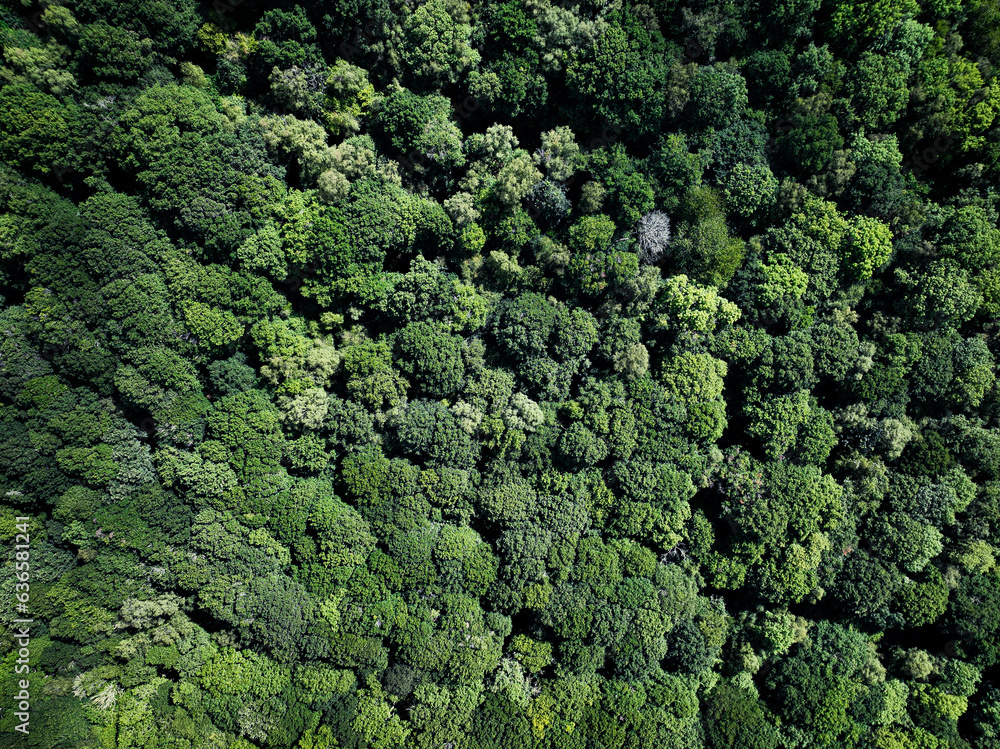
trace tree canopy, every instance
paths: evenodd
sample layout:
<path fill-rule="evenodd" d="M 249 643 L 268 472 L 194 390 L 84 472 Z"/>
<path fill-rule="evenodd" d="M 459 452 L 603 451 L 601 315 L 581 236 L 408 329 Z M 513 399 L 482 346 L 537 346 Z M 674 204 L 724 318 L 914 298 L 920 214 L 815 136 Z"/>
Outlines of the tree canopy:
<path fill-rule="evenodd" d="M 1000 749 L 1000 9 L 987 0 L 639 2 L 508 0 L 10 2 L 0 3 L 0 533 L 5 542 L 0 732 L 39 749 Z"/>

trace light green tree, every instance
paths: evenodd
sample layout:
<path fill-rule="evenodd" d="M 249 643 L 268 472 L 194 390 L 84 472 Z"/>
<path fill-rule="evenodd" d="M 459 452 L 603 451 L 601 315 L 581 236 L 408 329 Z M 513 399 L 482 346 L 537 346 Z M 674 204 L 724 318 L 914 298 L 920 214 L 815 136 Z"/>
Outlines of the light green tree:
<path fill-rule="evenodd" d="M 462 74 L 478 65 L 481 56 L 470 44 L 472 29 L 468 5 L 458 0 L 426 0 L 403 21 L 401 42 L 398 48 L 402 72 L 422 82 L 439 85 L 457 82 Z"/>

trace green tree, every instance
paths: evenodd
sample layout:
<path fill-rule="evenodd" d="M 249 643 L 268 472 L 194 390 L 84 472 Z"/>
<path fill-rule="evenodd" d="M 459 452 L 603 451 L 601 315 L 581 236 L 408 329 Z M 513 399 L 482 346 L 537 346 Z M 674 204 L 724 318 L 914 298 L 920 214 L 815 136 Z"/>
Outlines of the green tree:
<path fill-rule="evenodd" d="M 845 265 L 856 277 L 863 280 L 871 277 L 874 271 L 886 264 L 892 255 L 892 236 L 889 227 L 877 220 L 865 217 L 855 217 L 847 236 L 847 243 L 849 258 Z"/>
<path fill-rule="evenodd" d="M 407 76 L 412 76 L 415 81 L 439 85 L 457 82 L 461 75 L 478 64 L 481 55 L 470 45 L 472 30 L 468 8 L 454 0 L 427 0 L 406 17 L 402 25 L 402 36 L 399 47 L 400 69 Z"/>
<path fill-rule="evenodd" d="M 907 82 L 910 73 L 909 66 L 898 58 L 878 54 L 871 51 L 866 51 L 861 54 L 858 64 L 856 74 L 849 79 L 856 114 L 863 124 L 878 132 L 884 131 L 896 121 L 906 104 L 909 97 Z"/>
<path fill-rule="evenodd" d="M 722 286 L 726 284 L 740 266 L 744 256 L 745 246 L 743 241 L 731 235 L 725 220 L 721 213 L 693 223 L 683 223 L 678 227 L 676 235 L 671 244 L 670 254 L 681 272 L 688 273 L 707 285 Z"/>
<path fill-rule="evenodd" d="M 427 460 L 430 465 L 469 469 L 474 466 L 479 456 L 479 447 L 459 425 L 453 413 L 439 402 L 416 400 L 409 402 L 398 421 L 397 435 L 401 448 L 408 453 Z"/>
<path fill-rule="evenodd" d="M 594 110 L 599 121 L 605 121 L 623 127 L 634 128 L 637 135 L 645 132 L 662 118 L 663 97 L 660 88 L 655 84 L 664 76 L 663 39 L 658 30 L 652 32 L 633 15 L 619 12 L 605 26 L 591 45 L 571 48 L 566 63 L 566 79 L 571 91 L 576 94 L 575 100 Z"/>
<path fill-rule="evenodd" d="M 741 118 L 748 104 L 748 98 L 746 81 L 740 74 L 720 62 L 713 65 L 701 68 L 691 83 L 690 94 L 691 98 L 686 108 L 685 113 L 695 127 L 701 129 L 712 127 L 720 130 Z"/>
<path fill-rule="evenodd" d="M 464 381 L 463 351 L 464 347 L 462 339 L 448 334 L 442 327 L 423 322 L 416 322 L 409 325 L 398 334 L 397 343 L 401 356 L 400 367 L 404 374 L 412 376 L 419 388 L 433 397 L 448 397 L 460 389 Z"/>
<path fill-rule="evenodd" d="M 56 167 L 71 166 L 71 155 L 75 147 L 75 132 L 77 115 L 74 107 L 28 83 L 16 83 L 4 87 L 0 95 L 3 115 L 0 121 L 4 135 L 0 141 L 0 153 L 6 163 L 17 168 L 48 174 Z"/>

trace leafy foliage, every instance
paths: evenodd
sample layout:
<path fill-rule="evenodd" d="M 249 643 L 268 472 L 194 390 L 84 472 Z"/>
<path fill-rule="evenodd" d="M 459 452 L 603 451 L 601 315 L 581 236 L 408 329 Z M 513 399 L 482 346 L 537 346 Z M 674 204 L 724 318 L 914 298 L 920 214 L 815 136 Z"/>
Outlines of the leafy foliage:
<path fill-rule="evenodd" d="M 16 706 L 27 679 L 31 705 L 26 747 L 601 749 L 1000 747 L 1000 387 L 996 378 L 1000 290 L 1000 40 L 996 4 L 977 0 L 575 3 L 437 0 L 250 3 L 78 0 L 4 5 L 0 30 L 0 533 L 10 544 L 0 575 L 32 621 L 28 657 L 8 613 L 0 699 Z M 12 735 L 22 719 L 17 710 L 0 710 L 0 731 Z"/>

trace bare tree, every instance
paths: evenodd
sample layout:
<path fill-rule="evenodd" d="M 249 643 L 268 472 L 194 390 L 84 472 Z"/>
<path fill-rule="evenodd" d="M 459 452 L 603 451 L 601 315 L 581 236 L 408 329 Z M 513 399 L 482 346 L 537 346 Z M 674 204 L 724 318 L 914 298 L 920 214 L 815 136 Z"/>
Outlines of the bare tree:
<path fill-rule="evenodd" d="M 687 548 L 683 542 L 680 542 L 672 548 L 660 556 L 660 563 L 676 562 L 681 561 L 687 558 Z"/>
<path fill-rule="evenodd" d="M 670 220 L 666 213 L 654 210 L 640 218 L 636 226 L 636 233 L 638 242 L 640 263 L 653 264 L 660 260 L 671 239 Z"/>

